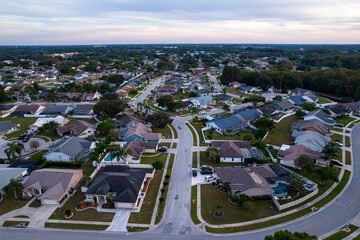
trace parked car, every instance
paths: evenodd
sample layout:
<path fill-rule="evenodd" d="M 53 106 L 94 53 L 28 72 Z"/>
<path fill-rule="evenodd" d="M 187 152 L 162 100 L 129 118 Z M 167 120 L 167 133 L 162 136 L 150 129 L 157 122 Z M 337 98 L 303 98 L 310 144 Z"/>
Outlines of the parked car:
<path fill-rule="evenodd" d="M 336 127 L 343 128 L 345 126 L 343 124 L 335 123 L 334 126 Z"/>
<path fill-rule="evenodd" d="M 203 165 L 199 168 L 202 170 L 212 170 L 213 168 L 211 166 L 207 165 Z"/>
<path fill-rule="evenodd" d="M 340 161 L 332 159 L 331 162 L 332 164 L 342 167 L 343 165 Z"/>
<path fill-rule="evenodd" d="M 195 177 L 197 176 L 197 170 L 198 169 L 194 168 L 192 170 L 192 176 Z"/>
<path fill-rule="evenodd" d="M 216 177 L 213 175 L 209 175 L 211 176 L 206 176 L 205 179 L 206 182 L 211 182 L 216 180 Z"/>
<path fill-rule="evenodd" d="M 213 171 L 208 169 L 204 169 L 206 170 L 201 170 L 200 172 L 202 175 L 213 174 Z"/>
<path fill-rule="evenodd" d="M 167 147 L 166 146 L 162 146 L 158 148 L 158 152 L 166 152 L 167 151 Z"/>

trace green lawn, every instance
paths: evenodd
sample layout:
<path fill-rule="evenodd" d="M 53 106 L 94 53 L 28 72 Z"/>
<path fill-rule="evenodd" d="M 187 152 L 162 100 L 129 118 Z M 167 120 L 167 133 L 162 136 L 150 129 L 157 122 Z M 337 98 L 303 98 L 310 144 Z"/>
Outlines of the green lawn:
<path fill-rule="evenodd" d="M 13 199 L 9 199 L 9 197 L 5 195 L 0 203 L 0 215 L 2 215 L 13 210 L 18 209 L 26 205 L 27 203 L 27 201 L 13 201 Z"/>
<path fill-rule="evenodd" d="M 350 232 L 349 230 L 349 232 L 345 231 L 339 231 L 324 239 L 325 240 L 338 240 L 343 239 L 348 236 L 352 234 L 352 233 L 358 229 L 360 228 L 358 227 L 353 225 L 349 225 Z"/>
<path fill-rule="evenodd" d="M 317 95 L 318 99 L 318 102 L 316 103 L 321 104 L 329 103 L 332 102 L 327 99 L 327 98 Z"/>
<path fill-rule="evenodd" d="M 172 170 L 173 165 L 174 161 L 175 154 L 171 154 L 169 161 L 169 163 L 166 174 L 170 176 L 170 179 L 166 180 L 166 179 L 164 180 L 169 182 L 169 184 L 168 186 L 164 186 L 165 191 L 166 192 L 162 193 L 162 198 L 163 196 L 164 200 L 165 201 L 159 202 L 158 211 L 157 211 L 158 213 L 155 220 L 155 224 L 157 224 L 161 221 L 164 211 L 166 203 L 167 195 L 170 183 Z"/>
<path fill-rule="evenodd" d="M 193 168 L 197 168 L 197 152 L 193 152 L 192 162 L 192 166 Z"/>
<path fill-rule="evenodd" d="M 357 236 L 352 240 L 360 240 L 360 235 L 359 235 Z"/>
<path fill-rule="evenodd" d="M 254 134 L 254 131 L 250 130 L 246 130 L 244 131 L 238 132 L 232 135 L 224 135 L 220 134 L 217 132 L 213 131 L 212 137 L 211 140 L 243 140 L 244 136 L 249 134 L 252 135 Z M 209 130 L 208 130 L 204 132 L 206 138 L 209 139 Z"/>
<path fill-rule="evenodd" d="M 345 117 L 341 119 L 337 119 L 336 122 L 336 123 L 343 124 L 344 127 L 348 124 L 354 120 L 356 119 L 349 117 Z"/>
<path fill-rule="evenodd" d="M 345 151 L 346 163 L 347 165 L 351 165 L 351 153 L 349 151 Z"/>
<path fill-rule="evenodd" d="M 32 160 L 40 160 L 42 157 L 47 151 L 45 149 L 44 151 L 40 151 L 37 153 L 33 155 L 31 155 L 29 159 Z"/>
<path fill-rule="evenodd" d="M 164 164 L 165 166 L 165 162 L 168 154 L 166 153 L 161 153 L 158 155 L 157 155 L 158 153 L 145 153 L 142 157 L 140 161 L 141 164 L 151 164 L 155 161 L 157 160 L 161 160 Z M 152 156 L 155 155 L 157 156 Z"/>
<path fill-rule="evenodd" d="M 150 224 L 155 205 L 156 199 L 161 181 L 162 173 L 163 175 L 163 170 L 157 170 L 154 175 L 153 179 L 151 181 L 141 208 L 140 212 L 136 213 L 131 213 L 129 220 L 129 223 L 137 223 Z"/>
<path fill-rule="evenodd" d="M 345 171 L 343 177 L 339 183 L 333 190 L 333 191 L 324 198 L 318 202 L 314 205 L 315 207 L 320 208 L 324 206 L 336 197 L 345 187 L 350 177 L 351 173 L 350 171 L 346 170 Z"/>
<path fill-rule="evenodd" d="M 0 123 L 2 121 L 6 121 L 10 120 L 11 121 L 15 124 L 20 124 L 20 127 L 18 127 L 19 131 L 14 132 L 8 135 L 7 134 L 7 139 L 16 138 L 17 138 L 27 130 L 28 130 L 30 125 L 34 123 L 37 119 L 38 118 L 34 118 L 16 117 L 5 117 L 7 118 L 0 119 Z"/>
<path fill-rule="evenodd" d="M 178 138 L 178 134 L 176 129 L 172 124 L 168 125 L 173 129 L 174 134 L 174 138 L 177 139 Z"/>
<path fill-rule="evenodd" d="M 197 138 L 195 132 L 191 126 L 191 124 L 190 123 L 186 123 L 186 124 L 190 130 L 192 134 L 193 138 L 193 145 L 196 146 L 197 146 Z M 199 143 L 200 145 L 200 141 L 199 139 Z"/>
<path fill-rule="evenodd" d="M 265 140 L 265 144 L 266 143 L 277 146 L 281 146 L 282 144 L 286 144 L 290 145 L 291 143 L 291 126 L 296 120 L 297 122 L 297 118 L 293 115 L 286 118 L 281 121 L 275 125 L 275 129 L 271 130 Z"/>
<path fill-rule="evenodd" d="M 196 186 L 192 186 L 191 191 L 191 217 L 195 225 L 201 223 L 199 219 L 198 220 L 197 211 L 197 186 L 195 185 Z"/>
<path fill-rule="evenodd" d="M 70 209 L 74 215 L 71 219 L 71 220 L 80 221 L 92 221 L 111 222 L 114 216 L 114 213 L 100 212 L 99 212 L 95 209 L 89 209 L 81 211 L 76 211 L 74 207 L 85 199 L 85 197 L 84 193 L 82 193 L 80 188 L 78 186 L 78 188 L 74 195 L 70 197 L 62 207 L 56 209 L 49 219 L 54 219 L 67 220 L 65 217 L 65 210 Z"/>
<path fill-rule="evenodd" d="M 27 227 L 29 223 L 28 221 L 6 221 L 3 223 L 3 227 L 13 227 L 18 225 L 22 223 L 24 223 Z"/>
<path fill-rule="evenodd" d="M 82 224 L 64 223 L 52 223 L 46 222 L 45 224 L 45 228 L 54 228 L 71 229 L 76 229 L 93 230 L 104 230 L 108 228 L 110 226 L 108 225 L 104 225 L 86 224 Z"/>
<path fill-rule="evenodd" d="M 155 133 L 160 133 L 167 139 L 171 139 L 172 137 L 171 131 L 168 125 L 163 128 L 160 128 L 152 127 L 152 132 Z"/>
<path fill-rule="evenodd" d="M 127 226 L 127 231 L 130 232 L 140 232 L 145 231 L 149 229 L 148 227 L 131 227 Z"/>
<path fill-rule="evenodd" d="M 338 134 L 333 134 L 330 136 L 332 141 L 337 141 L 335 142 L 343 143 L 343 136 Z"/>
<path fill-rule="evenodd" d="M 274 204 L 272 200 L 260 201 L 255 201 L 253 211 L 248 215 L 245 209 L 241 207 L 234 207 L 229 204 L 227 194 L 216 189 L 210 184 L 201 185 L 201 210 L 202 218 L 207 222 L 211 224 L 225 224 L 250 221 L 263 218 L 274 215 L 280 213 Z M 224 218 L 215 218 L 213 215 L 214 211 L 216 211 L 216 207 L 218 204 L 222 206 L 221 210 L 224 214 Z"/>
<path fill-rule="evenodd" d="M 345 145 L 346 147 L 350 147 L 351 143 L 350 145 L 350 137 L 346 136 L 345 139 Z"/>
<path fill-rule="evenodd" d="M 343 129 L 337 128 L 333 128 L 332 130 L 339 132 L 343 132 Z"/>
<path fill-rule="evenodd" d="M 201 129 L 202 129 L 203 125 L 202 127 L 202 123 L 195 122 L 191 122 L 192 126 L 196 129 L 197 133 L 198 133 L 200 146 L 207 146 L 210 144 L 206 144 L 204 141 L 204 140 Z"/>

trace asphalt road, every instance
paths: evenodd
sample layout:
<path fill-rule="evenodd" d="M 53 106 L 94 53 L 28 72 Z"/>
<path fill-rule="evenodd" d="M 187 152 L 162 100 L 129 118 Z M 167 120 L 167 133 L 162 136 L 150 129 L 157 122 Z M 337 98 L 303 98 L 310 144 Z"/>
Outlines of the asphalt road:
<path fill-rule="evenodd" d="M 142 233 L 120 233 L 68 230 L 30 229 L 12 229 L 0 228 L 0 239 L 77 239 L 81 240 L 98 239 L 130 239 L 134 240 L 141 239 L 146 239 L 167 240 L 170 238 L 174 240 L 181 239 L 218 239 L 220 235 L 211 235 L 202 231 L 193 224 L 190 215 L 190 203 L 192 154 L 191 150 L 193 143 L 191 132 L 185 125 L 185 121 L 192 117 L 182 118 L 178 117 L 174 119 L 174 125 L 177 129 L 179 134 L 179 139 L 167 201 L 163 219 L 155 229 Z M 317 212 L 296 220 L 264 229 L 225 235 L 221 235 L 221 239 L 238 240 L 244 239 L 261 240 L 267 235 L 272 234 L 276 231 L 286 229 L 292 231 L 306 231 L 317 236 L 321 236 L 341 227 L 350 222 L 360 212 L 360 183 L 359 179 L 360 167 L 360 126 L 353 127 L 352 136 L 353 164 L 353 176 L 348 187 L 341 196 L 325 208 Z M 180 195 L 178 199 L 174 199 L 176 195 Z"/>
<path fill-rule="evenodd" d="M 151 84 L 139 97 L 134 100 L 130 101 L 129 104 L 131 104 L 135 106 L 136 108 L 138 103 L 143 103 L 145 99 L 146 99 L 151 95 L 151 91 L 155 89 L 156 87 L 160 85 L 160 82 L 164 79 L 161 77 L 159 78 L 158 78 L 152 83 Z"/>

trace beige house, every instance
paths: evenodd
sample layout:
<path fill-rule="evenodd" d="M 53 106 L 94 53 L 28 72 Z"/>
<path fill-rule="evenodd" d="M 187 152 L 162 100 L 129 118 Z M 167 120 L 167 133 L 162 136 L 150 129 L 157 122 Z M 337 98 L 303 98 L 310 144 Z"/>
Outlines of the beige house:
<path fill-rule="evenodd" d="M 25 182 L 23 191 L 24 195 L 29 196 L 38 196 L 38 197 L 42 204 L 58 204 L 65 195 L 79 183 L 83 176 L 83 170 L 61 169 L 52 169 L 43 169 L 37 170 L 31 173 L 30 177 Z"/>

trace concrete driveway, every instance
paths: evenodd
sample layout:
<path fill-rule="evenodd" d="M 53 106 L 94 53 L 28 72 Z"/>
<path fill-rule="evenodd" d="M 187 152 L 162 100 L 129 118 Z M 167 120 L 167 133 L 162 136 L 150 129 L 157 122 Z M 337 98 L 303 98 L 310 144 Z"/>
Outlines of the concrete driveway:
<path fill-rule="evenodd" d="M 192 177 L 192 186 L 199 184 L 211 184 L 213 182 L 215 181 L 210 182 L 206 182 L 205 179 L 206 176 L 211 176 L 209 175 L 201 175 L 199 172 L 197 176 L 198 177 Z M 216 176 L 215 174 L 212 175 Z"/>
<path fill-rule="evenodd" d="M 39 145 L 38 150 L 43 149 L 49 145 L 49 143 L 46 143 L 44 139 L 33 137 L 35 138 L 31 138 L 28 142 L 24 143 L 22 141 L 18 141 L 20 142 L 23 144 L 24 144 L 25 149 L 22 153 L 22 155 L 25 155 L 34 152 L 34 148 L 33 150 L 30 146 L 30 142 L 35 140 L 39 142 Z M 14 141 L 9 141 L 4 139 L 0 139 L 0 158 L 6 159 L 7 157 L 4 151 L 7 147 L 7 144 L 12 142 Z M 19 140 L 14 140 L 17 141 Z"/>
<path fill-rule="evenodd" d="M 105 230 L 108 231 L 116 231 L 127 232 L 127 230 L 126 226 L 128 222 L 130 215 L 132 211 L 129 209 L 118 209 L 113 219 L 111 225 Z"/>

